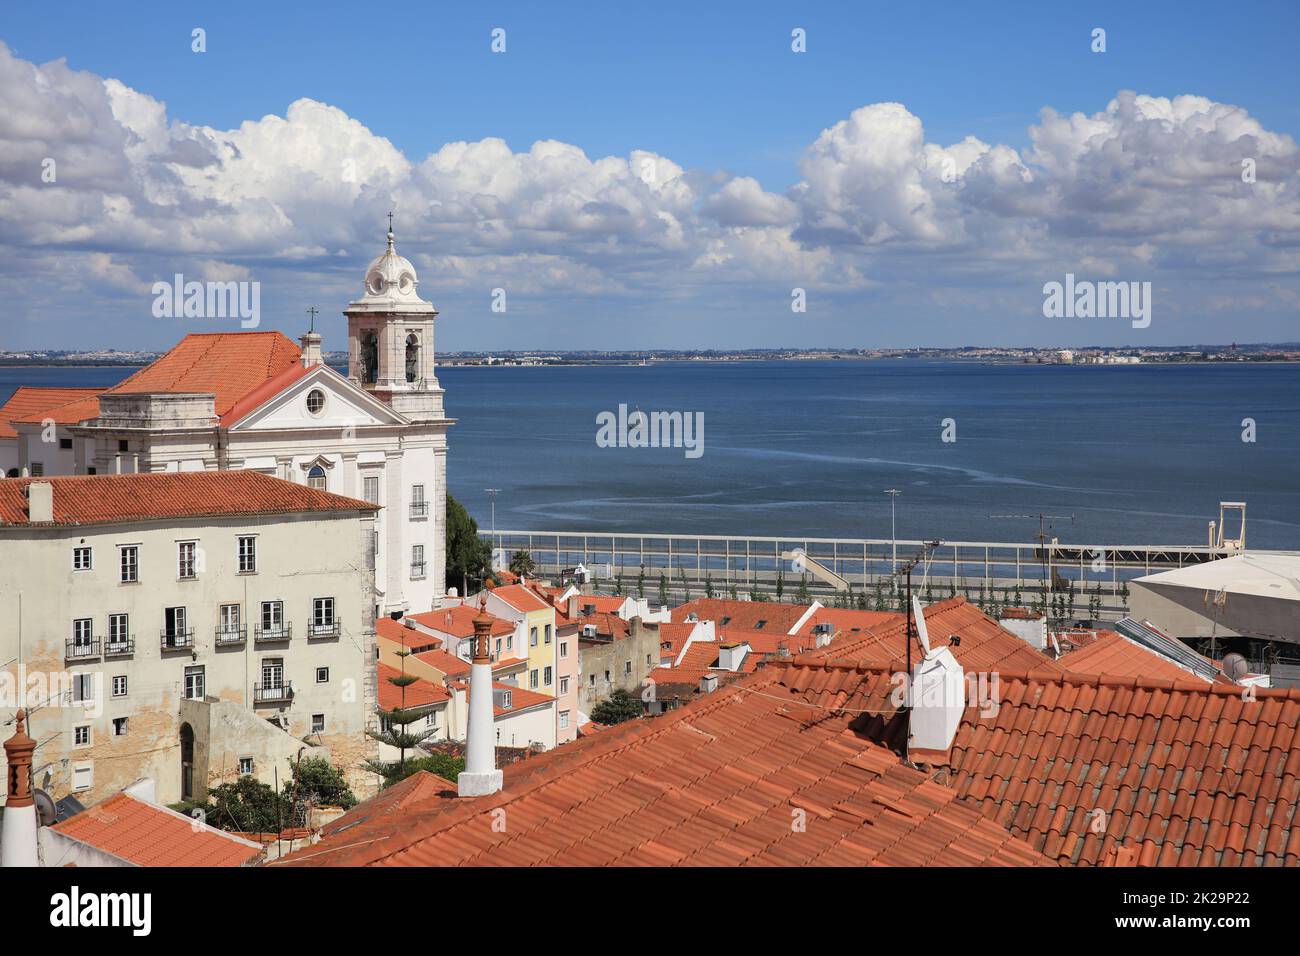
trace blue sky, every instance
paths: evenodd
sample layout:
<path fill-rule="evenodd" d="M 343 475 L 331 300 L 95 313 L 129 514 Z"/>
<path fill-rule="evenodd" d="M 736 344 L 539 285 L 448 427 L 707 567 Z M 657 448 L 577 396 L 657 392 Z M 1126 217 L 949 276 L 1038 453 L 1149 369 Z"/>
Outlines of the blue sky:
<path fill-rule="evenodd" d="M 247 144 L 195 166 L 231 176 L 215 191 L 188 182 L 187 226 L 174 238 L 147 223 L 162 186 L 174 178 L 163 156 L 126 157 L 138 171 L 77 181 L 69 164 L 61 187 L 125 198 L 141 228 L 78 226 L 65 207 L 59 230 L 20 226 L 45 200 L 0 202 L 6 232 L 24 248 L 0 283 L 22 295 L 24 272 L 77 270 L 80 292 L 96 319 L 65 314 L 88 345 L 162 346 L 179 336 L 142 310 L 134 285 L 179 271 L 262 280 L 265 325 L 295 330 L 299 311 L 314 301 L 328 316 L 325 332 L 342 332 L 338 310 L 359 290 L 360 272 L 383 238 L 371 218 L 382 205 L 398 206 L 400 248 L 421 268 L 421 291 L 443 310 L 442 347 L 674 346 L 979 344 L 1294 338 L 1297 164 L 1293 141 L 1300 126 L 1300 4 L 1129 3 L 1125 4 L 811 4 L 420 4 L 173 4 L 9 6 L 0 33 L 12 59 L 34 67 L 64 57 L 69 70 L 120 83 L 162 105 L 172 144 L 275 117 L 303 98 L 328 106 L 395 150 L 376 193 L 299 214 L 302 181 L 331 175 L 301 157 L 365 148 L 312 117 L 281 144 L 286 196 L 246 185 L 254 167 Z M 1060 117 L 1101 115 L 1122 90 L 1157 100 L 1189 95 L 1242 111 L 1270 140 L 1257 150 L 1277 195 L 1224 198 L 1216 185 L 1181 172 L 1134 195 L 1136 172 L 1199 158 L 1235 177 L 1235 147 L 1254 148 L 1260 137 L 1212 107 L 1178 109 L 1162 139 L 1147 124 L 1161 109 L 1119 110 L 1105 135 L 1061 146 L 1046 167 L 1030 133 L 1047 107 Z M 501 160 L 479 155 L 468 185 L 462 166 L 423 176 L 411 171 L 450 144 L 500 138 L 519 157 L 541 140 L 567 144 L 593 162 L 618 157 L 636 178 L 635 150 L 666 159 L 682 184 L 679 196 L 632 199 L 601 170 L 527 169 L 510 174 L 511 196 L 481 188 Z M 1046 323 L 1033 290 L 1068 270 L 1103 277 L 1153 281 L 1168 306 L 1149 330 Z M 962 197 L 939 195 L 925 170 L 906 185 L 930 144 L 947 149 L 967 137 L 1015 152 L 1017 171 L 959 157 Z M 14 117 L 1 123 L 0 191 L 23 186 L 26 157 L 57 156 L 64 129 L 35 130 Z M 59 111 L 94 125 L 122 118 L 71 81 L 65 98 L 39 102 L 63 77 L 9 93 L 49 121 Z M 57 344 L 34 296 L 0 346 Z M 1204 197 L 1217 206 L 1205 235 L 1178 216 Z M 517 289 L 510 319 L 484 312 L 490 288 Z M 494 241 L 467 241 L 477 215 L 501 221 Z M 601 214 L 547 219 L 539 229 L 537 211 L 552 204 Z M 809 314 L 791 321 L 789 288 L 809 288 Z M 720 216 L 717 195 L 733 179 L 750 180 Z M 273 211 L 281 232 L 232 220 Z M 489 51 L 492 28 L 506 29 L 506 54 Z M 807 30 L 807 53 L 791 52 L 790 30 Z M 902 104 L 902 115 L 854 113 L 884 103 Z M 1106 29 L 1106 53 L 1089 51 L 1092 28 Z M 207 52 L 190 51 L 190 30 L 206 29 Z M 349 221 L 334 230 L 314 220 L 329 211 Z M 204 222 L 214 203 L 230 205 L 221 223 Z M 96 148 L 111 151 L 124 140 L 112 130 Z M 818 139 L 844 121 L 843 141 Z M 1032 253 L 1020 273 L 1005 266 Z M 438 220 L 459 199 L 466 207 Z"/>

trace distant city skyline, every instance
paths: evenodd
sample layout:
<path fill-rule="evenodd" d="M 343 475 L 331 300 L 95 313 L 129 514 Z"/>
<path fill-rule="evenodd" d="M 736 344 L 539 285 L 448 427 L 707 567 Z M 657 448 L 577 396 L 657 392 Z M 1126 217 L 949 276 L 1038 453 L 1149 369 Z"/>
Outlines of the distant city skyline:
<path fill-rule="evenodd" d="M 110 8 L 76 4 L 9 11 L 0 33 L 0 286 L 7 296 L 0 349 L 166 349 L 191 331 L 238 331 L 237 319 L 155 317 L 153 284 L 172 280 L 258 283 L 261 327 L 299 336 L 314 306 L 327 351 L 347 341 L 341 308 L 360 293 L 365 264 L 382 250 L 391 210 L 398 249 L 420 270 L 420 293 L 439 309 L 438 351 L 978 347 L 1134 347 L 1295 341 L 1300 305 L 1300 120 L 1293 46 L 1300 14 L 1292 3 L 1099 5 L 1082 10 L 859 9 L 845 4 L 807 14 L 765 2 L 727 10 L 668 3 L 655 13 L 500 6 L 490 11 L 387 7 L 378 21 L 323 3 L 305 28 L 299 11 L 235 4 L 197 12 L 153 3 L 129 22 Z M 1150 325 L 1114 318 L 1044 318 L 1044 286 L 1071 278 L 1149 286 Z"/>

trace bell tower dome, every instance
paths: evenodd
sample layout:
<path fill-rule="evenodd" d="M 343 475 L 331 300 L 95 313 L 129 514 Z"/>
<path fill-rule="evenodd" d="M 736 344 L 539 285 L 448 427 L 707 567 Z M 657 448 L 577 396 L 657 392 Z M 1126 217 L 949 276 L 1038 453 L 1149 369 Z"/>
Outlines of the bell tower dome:
<path fill-rule="evenodd" d="M 369 264 L 364 275 L 364 294 L 343 309 L 348 321 L 349 345 L 348 378 L 414 421 L 443 418 L 442 392 L 435 374 L 434 321 L 439 312 L 418 294 L 418 275 L 410 261 L 396 252 L 391 212 L 386 250 Z"/>

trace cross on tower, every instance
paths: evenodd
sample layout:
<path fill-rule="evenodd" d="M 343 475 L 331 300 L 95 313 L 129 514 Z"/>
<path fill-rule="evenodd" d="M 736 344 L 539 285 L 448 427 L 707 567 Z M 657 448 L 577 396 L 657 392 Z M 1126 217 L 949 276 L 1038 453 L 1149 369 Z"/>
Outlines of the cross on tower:
<path fill-rule="evenodd" d="M 389 222 L 389 228 L 388 230 L 391 235 L 393 229 L 393 218 L 394 214 L 391 210 L 387 215 Z"/>
<path fill-rule="evenodd" d="M 310 332 L 314 332 L 314 322 L 315 318 L 319 311 L 313 306 L 306 310 L 311 318 Z"/>

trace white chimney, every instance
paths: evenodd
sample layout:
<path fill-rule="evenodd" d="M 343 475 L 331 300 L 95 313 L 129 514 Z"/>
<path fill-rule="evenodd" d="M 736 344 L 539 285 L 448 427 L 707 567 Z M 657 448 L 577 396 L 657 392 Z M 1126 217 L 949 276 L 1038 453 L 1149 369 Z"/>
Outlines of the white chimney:
<path fill-rule="evenodd" d="M 142 777 L 125 788 L 123 792 L 138 799 L 153 804 L 157 804 L 156 791 L 156 781 L 150 777 Z"/>
<path fill-rule="evenodd" d="M 471 797 L 487 795 L 500 791 L 503 785 L 503 772 L 496 768 L 494 730 L 494 699 L 490 647 L 490 632 L 492 619 L 487 612 L 487 595 L 481 597 L 479 613 L 474 620 L 475 635 L 470 677 L 466 755 L 466 769 L 458 775 L 457 785 L 459 797 Z"/>
<path fill-rule="evenodd" d="M 718 682 L 718 675 L 706 673 L 701 677 L 700 688 L 700 694 L 710 694 L 716 690 Z"/>
<path fill-rule="evenodd" d="M 48 523 L 53 521 L 53 485 L 48 482 L 32 482 L 27 487 L 29 522 L 34 523 Z"/>
<path fill-rule="evenodd" d="M 1048 641 L 1046 616 L 1030 616 L 1026 614 L 1018 615 L 1013 614 L 999 618 L 1000 626 L 1023 640 L 1040 651 L 1046 649 Z"/>
<path fill-rule="evenodd" d="M 909 693 L 909 752 L 917 750 L 947 752 L 951 747 L 965 710 L 965 682 L 963 669 L 947 647 L 931 648 L 920 601 L 913 596 L 913 609 L 918 635 L 925 654 L 912 671 Z"/>
<path fill-rule="evenodd" d="M 746 656 L 751 650 L 749 643 L 730 643 L 720 645 L 718 656 L 718 667 L 724 670 L 734 672 L 740 669 Z"/>

